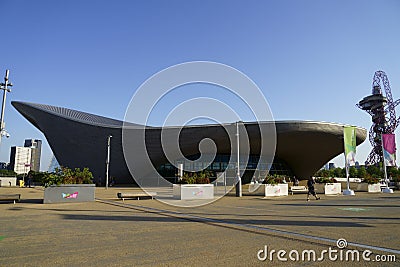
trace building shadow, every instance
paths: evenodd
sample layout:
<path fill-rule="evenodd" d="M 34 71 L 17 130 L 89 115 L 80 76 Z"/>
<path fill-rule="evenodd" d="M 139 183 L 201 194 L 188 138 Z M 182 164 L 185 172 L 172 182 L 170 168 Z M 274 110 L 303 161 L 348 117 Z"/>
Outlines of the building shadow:
<path fill-rule="evenodd" d="M 194 222 L 217 223 L 221 223 L 242 225 L 285 226 L 293 226 L 338 227 L 373 227 L 371 226 L 355 222 L 337 221 L 325 221 L 303 220 L 295 220 L 291 221 L 285 220 L 259 219 L 216 219 L 196 217 L 182 217 L 182 218 L 164 215 L 158 216 L 121 216 L 119 215 L 115 216 L 107 215 L 67 214 L 63 214 L 63 219 L 69 220 L 90 221 L 116 221 L 149 222 L 163 223 L 174 222 Z"/>
<path fill-rule="evenodd" d="M 279 206 L 284 206 L 303 207 L 350 207 L 368 207 L 387 208 L 400 208 L 400 205 L 396 205 L 380 204 L 382 205 L 376 204 L 334 204 L 314 203 L 281 203 L 279 204 L 273 204 Z"/>

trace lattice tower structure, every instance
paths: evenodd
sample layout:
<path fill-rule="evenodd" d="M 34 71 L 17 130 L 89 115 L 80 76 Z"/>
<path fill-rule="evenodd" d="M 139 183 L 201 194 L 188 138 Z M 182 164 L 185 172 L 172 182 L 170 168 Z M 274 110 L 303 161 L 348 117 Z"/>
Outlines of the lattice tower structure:
<path fill-rule="evenodd" d="M 400 102 L 400 100 L 393 101 L 390 85 L 389 81 L 385 72 L 381 71 L 377 71 L 374 75 L 372 86 L 372 95 L 363 98 L 357 105 L 357 106 L 371 115 L 372 121 L 372 125 L 369 132 L 369 139 L 372 149 L 365 163 L 367 165 L 373 165 L 383 161 L 381 134 L 392 134 L 399 124 L 400 118 L 396 118 L 396 113 L 395 108 Z M 385 95 L 383 95 L 381 84 L 382 83 L 384 89 Z"/>

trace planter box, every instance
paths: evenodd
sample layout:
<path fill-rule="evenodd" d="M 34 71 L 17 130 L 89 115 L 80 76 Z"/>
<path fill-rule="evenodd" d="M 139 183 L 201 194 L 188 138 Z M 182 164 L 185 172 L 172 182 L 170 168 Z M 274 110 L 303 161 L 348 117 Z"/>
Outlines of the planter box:
<path fill-rule="evenodd" d="M 258 183 L 248 184 L 248 192 L 244 191 L 243 193 L 247 195 L 256 195 L 265 196 L 265 184 Z"/>
<path fill-rule="evenodd" d="M 375 183 L 377 184 L 368 184 L 368 192 L 375 193 L 380 193 L 381 191 L 381 184 L 379 183 Z"/>
<path fill-rule="evenodd" d="M 368 192 L 368 184 L 363 182 L 364 183 L 358 183 L 354 188 L 350 188 L 353 189 L 354 191 L 361 192 Z"/>
<path fill-rule="evenodd" d="M 341 194 L 341 183 L 327 183 L 326 185 L 325 183 L 324 189 L 325 195 L 334 195 Z"/>
<path fill-rule="evenodd" d="M 95 200 L 95 184 L 65 184 L 61 185 L 53 185 L 44 189 L 44 204 L 51 203 L 69 203 L 86 202 L 90 202 Z"/>
<path fill-rule="evenodd" d="M 288 184 L 279 184 L 275 185 L 267 184 L 250 184 L 248 190 L 250 195 L 274 196 L 287 196 L 288 194 L 288 188 L 289 188 Z"/>
<path fill-rule="evenodd" d="M 362 182 L 364 183 L 358 183 L 354 190 L 356 191 L 363 192 L 369 192 L 373 193 L 377 192 L 381 192 L 381 184 L 379 183 L 373 184 L 369 184 Z"/>
<path fill-rule="evenodd" d="M 341 183 L 329 183 L 325 184 L 317 183 L 313 185 L 317 194 L 334 195 L 343 193 L 341 191 Z"/>
<path fill-rule="evenodd" d="M 324 194 L 325 192 L 325 184 L 321 183 L 315 183 L 314 186 L 315 192 L 318 194 Z"/>
<path fill-rule="evenodd" d="M 17 178 L 15 177 L 0 177 L 0 187 L 3 187 L 16 186 Z"/>
<path fill-rule="evenodd" d="M 287 196 L 288 194 L 288 184 L 282 184 L 272 185 L 266 184 L 265 187 L 265 196 Z"/>
<path fill-rule="evenodd" d="M 354 190 L 356 192 L 367 192 L 368 190 L 368 185 L 367 183 L 355 182 L 350 182 L 349 186 L 351 190 Z M 347 189 L 347 182 L 340 182 L 343 189 Z"/>
<path fill-rule="evenodd" d="M 212 184 L 174 184 L 173 187 L 173 194 L 174 198 L 180 199 L 183 200 L 204 199 L 213 199 L 214 197 L 214 185 Z"/>

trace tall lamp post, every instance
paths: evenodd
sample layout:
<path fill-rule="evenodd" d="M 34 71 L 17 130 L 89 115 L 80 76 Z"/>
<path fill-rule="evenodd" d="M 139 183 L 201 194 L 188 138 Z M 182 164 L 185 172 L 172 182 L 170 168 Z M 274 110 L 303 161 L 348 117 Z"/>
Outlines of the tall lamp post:
<path fill-rule="evenodd" d="M 1 145 L 1 140 L 3 136 L 6 136 L 7 138 L 10 136 L 6 130 L 5 131 L 4 115 L 6 100 L 6 94 L 7 92 L 11 92 L 10 88 L 7 88 L 13 86 L 11 82 L 10 83 L 8 79 L 9 75 L 9 70 L 6 70 L 6 73 L 4 79 L 4 83 L 0 83 L 0 90 L 3 90 L 3 96 L 1 113 L 0 122 L 0 143 Z"/>
<path fill-rule="evenodd" d="M 106 189 L 108 189 L 109 177 L 109 171 L 110 155 L 110 144 L 112 136 L 113 135 L 109 135 L 107 139 L 107 151 L 106 168 Z"/>
<path fill-rule="evenodd" d="M 236 193 L 236 197 L 242 197 L 242 184 L 240 172 L 240 145 L 239 126 L 239 122 L 236 122 L 236 130 L 237 148 L 237 174 Z"/>

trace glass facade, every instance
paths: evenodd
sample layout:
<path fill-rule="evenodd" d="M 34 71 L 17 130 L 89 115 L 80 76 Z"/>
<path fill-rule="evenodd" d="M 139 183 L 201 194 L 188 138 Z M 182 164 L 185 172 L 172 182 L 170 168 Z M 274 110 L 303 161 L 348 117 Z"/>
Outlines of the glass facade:
<path fill-rule="evenodd" d="M 236 162 L 234 161 L 230 163 L 230 154 L 217 154 L 211 164 L 207 165 L 207 162 L 189 162 L 182 160 L 176 160 L 174 164 L 168 163 L 160 165 L 157 169 L 159 174 L 171 182 L 175 182 L 178 176 L 178 169 L 174 166 L 178 166 L 179 163 L 184 163 L 184 169 L 189 170 L 208 170 L 216 176 L 217 172 L 226 172 L 227 177 L 236 177 Z M 277 158 L 276 157 L 272 163 L 260 163 L 257 169 L 259 157 L 258 155 L 250 155 L 247 164 L 244 162 L 240 162 L 240 169 L 245 170 L 242 176 L 242 183 L 250 183 L 250 181 L 255 179 L 261 181 L 263 180 L 268 173 L 269 168 L 269 174 L 285 175 L 291 177 L 293 176 L 290 168 L 286 162 Z M 188 156 L 188 160 L 194 161 L 198 159 L 199 155 Z M 212 177 L 211 181 L 215 180 L 216 177 Z"/>

